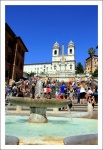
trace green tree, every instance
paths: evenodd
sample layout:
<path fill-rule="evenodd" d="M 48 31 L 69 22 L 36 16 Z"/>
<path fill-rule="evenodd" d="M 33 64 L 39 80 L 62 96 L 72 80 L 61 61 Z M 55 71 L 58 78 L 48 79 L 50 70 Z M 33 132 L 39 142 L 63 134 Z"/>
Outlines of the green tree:
<path fill-rule="evenodd" d="M 92 75 L 94 77 L 98 77 L 98 68 L 97 68 Z"/>
<path fill-rule="evenodd" d="M 39 73 L 42 75 L 43 75 L 46 73 L 44 72 Z"/>
<path fill-rule="evenodd" d="M 84 73 L 83 67 L 81 63 L 79 62 L 77 65 L 76 70 L 76 74 Z"/>
<path fill-rule="evenodd" d="M 29 77 L 35 77 L 33 76 L 37 73 L 31 71 L 31 74 L 30 72 Z"/>
<path fill-rule="evenodd" d="M 92 58 L 95 53 L 95 49 L 91 47 L 91 48 L 88 49 L 88 54 L 90 55 L 91 63 L 91 74 L 92 72 Z"/>

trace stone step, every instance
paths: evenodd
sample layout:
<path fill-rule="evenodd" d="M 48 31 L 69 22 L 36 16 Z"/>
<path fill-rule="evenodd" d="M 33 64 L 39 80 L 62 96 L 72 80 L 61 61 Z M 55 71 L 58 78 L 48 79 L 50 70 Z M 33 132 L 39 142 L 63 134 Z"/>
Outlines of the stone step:
<path fill-rule="evenodd" d="M 73 105 L 72 106 L 71 111 L 87 111 L 87 104 L 75 104 Z M 18 106 L 14 105 L 9 105 L 11 106 L 6 106 L 8 111 L 11 110 L 13 111 L 17 109 L 15 108 Z M 22 111 L 30 111 L 30 107 L 24 106 L 22 106 Z M 98 106 L 97 103 L 94 107 L 94 111 L 98 110 Z M 53 108 L 47 108 L 47 111 L 53 111 Z"/>

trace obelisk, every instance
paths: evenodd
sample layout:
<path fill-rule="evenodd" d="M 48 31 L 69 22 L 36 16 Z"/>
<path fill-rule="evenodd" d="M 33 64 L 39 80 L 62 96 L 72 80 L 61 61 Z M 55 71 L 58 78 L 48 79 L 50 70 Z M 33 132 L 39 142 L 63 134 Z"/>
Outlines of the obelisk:
<path fill-rule="evenodd" d="M 62 62 L 64 62 L 64 45 L 62 45 Z"/>

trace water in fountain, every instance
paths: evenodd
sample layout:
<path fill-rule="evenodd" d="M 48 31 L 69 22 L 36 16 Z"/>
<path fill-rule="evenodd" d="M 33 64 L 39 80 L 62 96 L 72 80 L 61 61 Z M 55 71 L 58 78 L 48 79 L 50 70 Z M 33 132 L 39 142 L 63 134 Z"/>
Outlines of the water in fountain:
<path fill-rule="evenodd" d="M 70 109 L 68 105 L 67 104 L 67 108 L 70 115 L 70 116 L 72 122 L 72 117 Z"/>
<path fill-rule="evenodd" d="M 43 98 L 44 94 L 43 85 L 42 86 L 42 81 L 43 80 L 39 79 L 36 84 L 35 89 L 35 98 Z"/>
<path fill-rule="evenodd" d="M 49 122 L 47 123 L 38 123 L 40 124 L 34 123 L 29 123 L 27 122 L 28 116 L 21 116 L 7 115 L 5 121 L 5 131 L 6 135 L 10 135 L 18 137 L 20 140 L 20 144 L 27 144 L 25 145 L 34 144 L 39 144 L 46 145 L 44 144 L 50 145 L 63 144 L 63 139 L 66 137 L 76 135 L 90 134 L 97 133 L 98 131 L 98 121 L 95 119 L 91 119 L 75 118 L 74 117 L 72 121 L 68 121 L 69 114 L 65 114 L 61 117 L 62 116 L 57 117 L 53 116 L 53 113 L 51 117 L 49 114 L 48 118 Z"/>

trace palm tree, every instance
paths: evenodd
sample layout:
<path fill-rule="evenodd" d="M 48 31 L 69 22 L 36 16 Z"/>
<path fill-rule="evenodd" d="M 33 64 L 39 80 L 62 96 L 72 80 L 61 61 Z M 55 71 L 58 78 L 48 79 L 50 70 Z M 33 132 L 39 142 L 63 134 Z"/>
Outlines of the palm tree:
<path fill-rule="evenodd" d="M 91 61 L 91 74 L 92 72 L 92 58 L 95 53 L 95 49 L 91 47 L 91 48 L 88 49 L 88 54 L 90 55 Z"/>
<path fill-rule="evenodd" d="M 98 49 L 98 45 L 97 44 L 96 49 Z"/>

